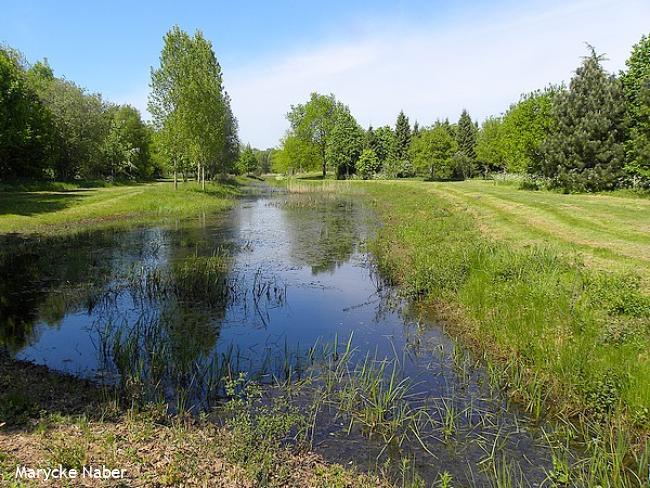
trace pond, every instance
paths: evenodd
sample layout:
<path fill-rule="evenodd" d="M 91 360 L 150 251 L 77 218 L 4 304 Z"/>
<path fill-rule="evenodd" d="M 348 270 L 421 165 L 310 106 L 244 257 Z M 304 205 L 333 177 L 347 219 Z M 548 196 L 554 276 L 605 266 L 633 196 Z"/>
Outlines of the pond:
<path fill-rule="evenodd" d="M 550 463 L 548 451 L 541 445 L 541 431 L 489 386 L 489 375 L 416 305 L 405 301 L 376 271 L 364 244 L 380 228 L 372 212 L 360 198 L 324 193 L 291 194 L 267 189 L 239 201 L 231 211 L 163 225 L 87 232 L 70 237 L 6 240 L 0 258 L 0 345 L 15 357 L 103 383 L 140 385 L 141 394 L 178 399 L 180 389 L 186 393 L 184 401 L 210 408 L 222 387 L 218 378 L 226 371 L 245 371 L 263 382 L 279 377 L 300 377 L 314 361 L 315 351 L 344 349 L 349 340 L 357 359 L 380 363 L 386 358 L 398 365 L 400 378 L 409 378 L 418 401 L 445 428 L 426 434 L 426 449 L 416 441 L 399 455 L 410 456 L 413 468 L 426 480 L 433 481 L 439 472 L 449 471 L 457 482 L 482 486 L 504 473 L 534 487 L 542 482 Z M 339 416 L 322 413 L 314 430 L 314 449 L 331 460 L 369 468 L 393 452 L 346 427 Z"/>

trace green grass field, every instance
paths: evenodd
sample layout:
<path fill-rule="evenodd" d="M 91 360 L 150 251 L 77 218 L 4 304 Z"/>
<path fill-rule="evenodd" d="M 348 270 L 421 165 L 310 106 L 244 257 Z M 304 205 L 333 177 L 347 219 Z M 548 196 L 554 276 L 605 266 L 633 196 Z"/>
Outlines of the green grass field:
<path fill-rule="evenodd" d="M 650 199 L 605 195 L 570 195 L 541 191 L 536 192 L 518 190 L 515 186 L 485 181 L 474 180 L 457 183 L 432 183 L 426 188 L 445 199 L 455 203 L 475 215 L 482 230 L 491 236 L 517 246 L 549 243 L 582 255 L 590 265 L 604 269 L 635 269 L 646 276 L 650 276 Z"/>
<path fill-rule="evenodd" d="M 235 184 L 208 183 L 204 193 L 195 182 L 181 183 L 176 191 L 170 182 L 152 183 L 92 188 L 85 188 L 75 185 L 56 185 L 45 190 L 4 187 L 0 192 L 0 234 L 13 233 L 64 233 L 73 232 L 90 226 L 132 224 L 140 222 L 187 216 L 195 216 L 202 211 L 217 211 L 231 206 L 232 198 L 240 192 Z"/>

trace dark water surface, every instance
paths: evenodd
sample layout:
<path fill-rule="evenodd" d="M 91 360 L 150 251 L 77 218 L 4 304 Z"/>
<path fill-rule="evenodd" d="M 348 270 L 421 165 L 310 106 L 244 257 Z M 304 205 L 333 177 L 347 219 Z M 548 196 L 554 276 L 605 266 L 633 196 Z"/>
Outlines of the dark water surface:
<path fill-rule="evenodd" d="M 240 201 L 230 213 L 204 216 L 171 225 L 140 227 L 125 231 L 98 231 L 73 237 L 4 242 L 0 259 L 0 345 L 16 357 L 76 375 L 108 382 L 118 382 L 121 369 L 112 359 L 111 351 L 119 341 L 129 362 L 142 361 L 142 356 L 124 346 L 130 330 L 154 330 L 151 324 L 165 324 L 166 345 L 177 363 L 194 365 L 215 357 L 229 357 L 240 369 L 278 374 L 288 364 L 298 370 L 308 348 L 316 343 L 346 342 L 352 333 L 357 354 L 398 358 L 403 370 L 434 403 L 457 412 L 457 441 L 433 440 L 430 447 L 436 458 L 416 450 L 414 467 L 430 484 L 441 471 L 449 471 L 460 484 L 490 485 L 495 470 L 510 470 L 534 487 L 543 480 L 549 457 L 539 446 L 539 432 L 485 387 L 486 375 L 433 323 L 411 309 L 376 273 L 362 243 L 378 229 L 372 213 L 361 201 L 334 195 L 267 193 Z M 315 449 L 331 459 L 367 467 L 375 463 L 379 447 L 359 436 L 343 434 L 335 419 L 321 419 L 316 430 Z M 204 283 L 193 283 L 183 272 L 183 265 L 210 266 L 216 259 L 217 271 L 206 275 L 215 293 L 203 295 Z"/>

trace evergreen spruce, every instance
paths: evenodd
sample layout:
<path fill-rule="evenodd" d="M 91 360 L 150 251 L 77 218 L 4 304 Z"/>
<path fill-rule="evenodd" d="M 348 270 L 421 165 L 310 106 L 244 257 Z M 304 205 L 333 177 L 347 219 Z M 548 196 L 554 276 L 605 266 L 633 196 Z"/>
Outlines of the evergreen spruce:
<path fill-rule="evenodd" d="M 554 123 L 547 138 L 542 147 L 543 153 L 542 169 L 544 176 L 550 178 L 552 186 L 562 188 L 566 191 L 596 191 L 614 188 L 620 182 L 624 161 L 624 144 L 626 124 L 624 96 L 620 81 L 605 71 L 600 63 L 602 59 L 590 45 L 591 54 L 586 57 L 572 79 L 568 90 L 559 93 L 553 106 Z"/>
<path fill-rule="evenodd" d="M 398 161 L 404 161 L 408 159 L 409 149 L 411 138 L 411 131 L 408 117 L 406 117 L 403 111 L 400 111 L 396 122 L 395 135 L 396 140 L 395 155 Z"/>
<path fill-rule="evenodd" d="M 364 133 L 364 149 L 373 150 L 376 154 L 378 147 L 378 141 L 377 136 L 372 126 L 369 126 L 368 130 Z"/>
<path fill-rule="evenodd" d="M 473 122 L 467 110 L 463 109 L 457 125 L 456 138 L 460 155 L 464 161 L 466 161 L 468 165 L 474 167 L 476 160 L 476 154 L 475 150 L 477 135 L 477 128 Z"/>

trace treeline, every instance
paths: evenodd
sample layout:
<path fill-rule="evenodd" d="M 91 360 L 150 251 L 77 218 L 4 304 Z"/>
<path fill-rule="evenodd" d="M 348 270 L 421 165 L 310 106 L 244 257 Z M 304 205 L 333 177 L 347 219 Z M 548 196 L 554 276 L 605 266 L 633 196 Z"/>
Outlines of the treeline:
<path fill-rule="evenodd" d="M 137 109 L 104 101 L 99 94 L 90 93 L 68 80 L 55 76 L 46 60 L 30 65 L 17 50 L 0 46 L 0 180 L 27 178 L 64 180 L 105 178 L 128 179 L 144 179 L 167 174 L 186 178 L 191 176 L 202 180 L 237 171 L 240 152 L 236 120 L 231 111 L 229 97 L 223 86 L 221 69 L 210 42 L 198 31 L 192 36 L 175 26 L 165 36 L 159 67 L 152 69 L 148 108 L 152 116 L 152 123 L 145 123 Z"/>
<path fill-rule="evenodd" d="M 324 174 L 333 170 L 338 178 L 394 178 L 418 176 L 433 179 L 461 179 L 499 172 L 527 174 L 526 184 L 536 187 L 544 186 L 572 191 L 596 191 L 627 187 L 650 187 L 650 37 L 644 36 L 633 48 L 625 71 L 617 76 L 606 72 L 602 65 L 602 59 L 591 46 L 568 86 L 552 86 L 523 96 L 502 115 L 488 118 L 479 126 L 464 109 L 458 121 L 439 120 L 427 127 L 412 126 L 403 112 L 399 114 L 394 126 L 362 129 L 351 114 L 349 108 L 334 97 L 314 93 L 306 103 L 293 106 L 287 116 L 291 125 L 278 150 L 271 155 L 273 171 L 285 173 L 319 170 Z"/>
<path fill-rule="evenodd" d="M 114 104 L 104 101 L 99 94 L 90 93 L 70 81 L 56 76 L 46 60 L 29 65 L 19 51 L 6 47 L 0 47 L 0 179 L 7 180 L 18 178 L 44 178 L 66 180 L 77 178 L 148 178 L 160 172 L 160 166 L 152 153 L 151 141 L 154 133 L 143 121 L 139 112 L 131 106 Z"/>

